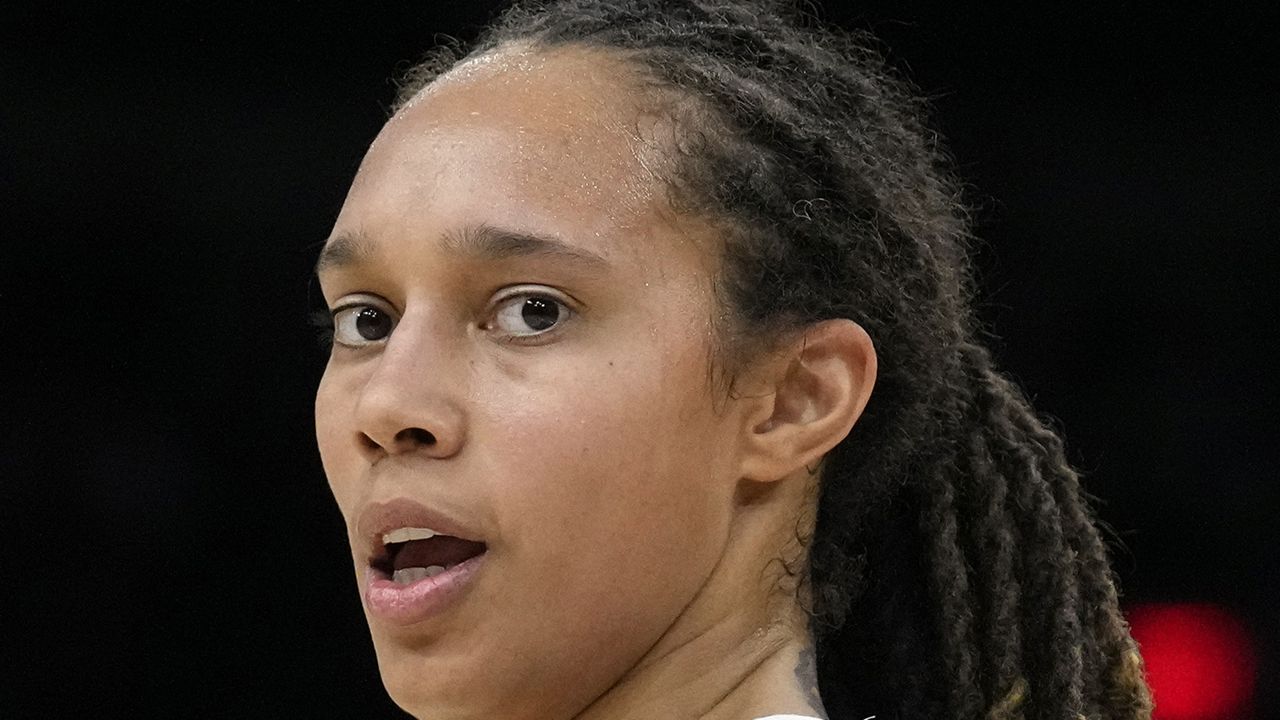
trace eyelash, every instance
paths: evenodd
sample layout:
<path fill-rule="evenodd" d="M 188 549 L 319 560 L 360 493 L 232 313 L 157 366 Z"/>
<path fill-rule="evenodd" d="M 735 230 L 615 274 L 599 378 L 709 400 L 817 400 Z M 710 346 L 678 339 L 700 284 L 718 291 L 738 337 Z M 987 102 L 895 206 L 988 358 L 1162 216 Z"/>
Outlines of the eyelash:
<path fill-rule="evenodd" d="M 496 323 L 500 310 L 512 303 L 521 300 L 526 301 L 537 298 L 545 298 L 561 308 L 561 316 L 554 326 L 544 331 L 526 335 L 504 334 L 502 340 L 509 344 L 535 345 L 543 342 L 559 333 L 564 324 L 572 319 L 578 312 L 574 304 L 561 294 L 545 289 L 541 286 L 533 287 L 514 287 L 508 292 L 496 299 L 486 317 L 488 318 L 481 327 L 487 330 L 492 329 Z"/>
<path fill-rule="evenodd" d="M 328 310 L 315 310 L 308 314 L 308 324 L 315 330 L 317 343 L 322 351 L 331 352 L 333 348 L 335 327 L 332 312 Z"/>
<path fill-rule="evenodd" d="M 564 316 L 556 326 L 544 332 L 524 336 L 508 334 L 501 339 L 508 344 L 531 344 L 548 336 L 556 334 L 561 326 L 578 312 L 571 303 L 556 294 L 541 290 L 524 289 L 512 292 L 498 298 L 494 303 L 494 309 L 488 315 L 489 319 L 481 327 L 489 330 L 493 325 L 497 310 L 516 300 L 542 297 L 551 300 L 563 309 Z M 308 315 L 308 324 L 314 328 L 318 345 L 323 352 L 332 352 L 335 346 L 335 315 L 339 312 L 354 307 L 350 303 L 330 310 L 315 310 Z"/>

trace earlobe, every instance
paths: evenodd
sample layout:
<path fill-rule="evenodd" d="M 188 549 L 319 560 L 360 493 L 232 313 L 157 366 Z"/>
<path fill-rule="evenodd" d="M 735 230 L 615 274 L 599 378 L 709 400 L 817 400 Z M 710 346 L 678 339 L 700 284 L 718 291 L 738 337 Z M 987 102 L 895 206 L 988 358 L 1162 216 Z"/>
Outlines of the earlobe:
<path fill-rule="evenodd" d="M 776 359 L 771 380 L 771 392 L 760 412 L 747 424 L 741 475 L 744 479 L 760 482 L 771 482 L 787 477 L 799 468 L 816 466 L 823 456 L 847 436 L 867 405 L 875 381 L 877 364 L 874 346 L 866 331 L 852 320 L 839 319 L 820 322 L 806 328 Z"/>

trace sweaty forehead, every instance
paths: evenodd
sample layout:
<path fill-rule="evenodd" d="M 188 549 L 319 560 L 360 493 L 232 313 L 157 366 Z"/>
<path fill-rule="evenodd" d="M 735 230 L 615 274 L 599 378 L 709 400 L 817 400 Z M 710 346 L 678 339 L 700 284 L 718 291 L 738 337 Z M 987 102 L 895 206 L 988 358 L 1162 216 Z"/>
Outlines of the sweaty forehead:
<path fill-rule="evenodd" d="M 551 211 L 593 212 L 602 220 L 625 224 L 650 210 L 661 195 L 660 169 L 663 159 L 655 123 L 644 115 L 638 104 L 634 70 L 620 59 L 600 51 L 582 48 L 539 50 L 508 48 L 465 61 L 421 91 L 388 123 L 370 149 L 351 192 L 367 191 L 366 184 L 377 183 L 379 193 L 395 192 L 389 184 L 398 183 L 401 190 L 425 196 L 440 183 L 464 174 L 482 180 L 488 188 L 530 208 L 545 205 Z"/>
<path fill-rule="evenodd" d="M 464 60 L 432 82 L 407 103 L 405 107 L 413 107 L 428 101 L 448 104 L 476 102 L 489 103 L 501 98 L 504 106 L 523 107 L 536 115 L 512 119 L 519 125 L 537 124 L 549 130 L 574 131 L 589 128 L 592 122 L 623 123 L 635 112 L 639 76 L 635 67 L 620 56 L 607 50 L 575 45 L 541 48 L 510 44 Z"/>

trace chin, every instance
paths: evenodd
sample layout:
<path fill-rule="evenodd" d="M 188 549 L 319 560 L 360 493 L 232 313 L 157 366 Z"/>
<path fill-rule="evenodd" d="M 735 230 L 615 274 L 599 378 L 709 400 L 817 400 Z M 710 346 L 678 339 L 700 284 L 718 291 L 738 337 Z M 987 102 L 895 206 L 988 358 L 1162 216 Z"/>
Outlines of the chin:
<path fill-rule="evenodd" d="M 493 689 L 487 689 L 479 674 L 457 662 L 445 662 L 431 658 L 428 650 L 414 650 L 403 646 L 385 647 L 379 644 L 377 655 L 382 682 L 391 699 L 403 710 L 419 720 L 468 720 L 511 716 L 506 710 L 495 706 Z"/>

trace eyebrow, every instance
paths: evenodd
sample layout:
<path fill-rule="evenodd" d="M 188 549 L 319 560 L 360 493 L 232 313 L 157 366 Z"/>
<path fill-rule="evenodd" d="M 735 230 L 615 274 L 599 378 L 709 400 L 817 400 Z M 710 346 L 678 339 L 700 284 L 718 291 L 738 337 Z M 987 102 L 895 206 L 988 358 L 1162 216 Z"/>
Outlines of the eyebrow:
<path fill-rule="evenodd" d="M 344 234 L 332 238 L 325 243 L 319 255 L 313 272 L 318 275 L 327 270 L 353 266 L 367 262 L 374 253 L 374 246 L 363 234 Z"/>
<path fill-rule="evenodd" d="M 590 269 L 601 269 L 609 265 L 603 256 L 550 236 L 482 224 L 464 227 L 460 231 L 446 232 L 442 237 L 444 248 L 452 253 L 482 260 L 497 261 L 519 258 L 536 257 L 560 261 Z M 368 262 L 375 253 L 378 245 L 366 236 L 358 233 L 338 235 L 327 242 L 319 255 L 315 268 L 316 275 L 327 270 L 353 266 Z"/>

